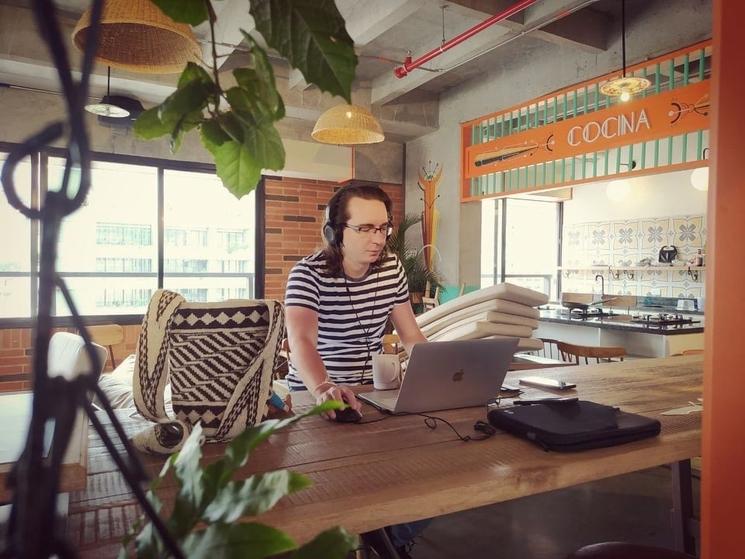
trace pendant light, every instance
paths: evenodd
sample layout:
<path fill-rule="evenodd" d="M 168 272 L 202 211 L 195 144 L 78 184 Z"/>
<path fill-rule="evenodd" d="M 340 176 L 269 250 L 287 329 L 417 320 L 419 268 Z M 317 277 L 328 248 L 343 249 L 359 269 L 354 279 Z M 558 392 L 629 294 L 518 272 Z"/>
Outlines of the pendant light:
<path fill-rule="evenodd" d="M 123 107 L 117 101 L 117 96 L 112 96 L 110 93 L 110 84 L 111 68 L 108 66 L 107 77 L 107 92 L 100 102 L 86 105 L 85 110 L 95 115 L 113 118 L 125 118 L 130 115 L 130 111 Z"/>
<path fill-rule="evenodd" d="M 160 74 L 181 72 L 189 61 L 198 62 L 201 57 L 201 48 L 188 25 L 175 22 L 161 11 L 151 0 L 108 0 L 104 3 L 101 21 L 99 44 L 95 59 L 111 67 L 138 73 Z M 72 33 L 72 39 L 75 46 L 84 51 L 90 27 L 91 7 L 83 13 Z"/>
<path fill-rule="evenodd" d="M 618 97 L 623 102 L 629 101 L 632 96 L 643 91 L 651 86 L 650 80 L 642 77 L 626 76 L 626 51 L 625 10 L 626 0 L 622 0 L 621 28 L 622 48 L 622 75 L 605 83 L 600 87 L 600 91 L 607 96 L 612 97 Z"/>
<path fill-rule="evenodd" d="M 342 104 L 331 108 L 324 112 L 318 119 L 311 134 L 312 138 L 321 143 L 340 145 L 353 145 L 379 143 L 385 139 L 381 125 L 366 108 L 355 105 Z"/>

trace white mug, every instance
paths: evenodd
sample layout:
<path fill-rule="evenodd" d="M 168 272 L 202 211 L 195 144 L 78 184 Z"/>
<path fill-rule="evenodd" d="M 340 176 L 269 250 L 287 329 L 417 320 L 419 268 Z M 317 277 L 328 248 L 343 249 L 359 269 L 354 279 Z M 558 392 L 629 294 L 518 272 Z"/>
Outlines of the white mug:
<path fill-rule="evenodd" d="M 401 365 L 397 354 L 375 354 L 372 358 L 373 385 L 376 390 L 385 390 L 396 389 L 400 386 L 401 378 Z"/>

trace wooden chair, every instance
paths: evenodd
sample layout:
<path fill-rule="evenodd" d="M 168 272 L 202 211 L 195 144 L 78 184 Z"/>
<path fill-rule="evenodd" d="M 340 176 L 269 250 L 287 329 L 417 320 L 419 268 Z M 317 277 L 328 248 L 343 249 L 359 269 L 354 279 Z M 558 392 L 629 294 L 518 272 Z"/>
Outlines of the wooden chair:
<path fill-rule="evenodd" d="M 91 326 L 87 328 L 92 341 L 100 345 L 108 348 L 109 357 L 112 364 L 112 369 L 116 369 L 117 365 L 114 357 L 113 346 L 118 345 L 124 342 L 124 330 L 121 325 L 113 324 L 109 325 Z"/>
<path fill-rule="evenodd" d="M 553 358 L 554 348 L 556 348 L 556 358 L 559 359 L 559 352 L 557 346 L 559 342 L 558 340 L 549 338 L 539 338 L 543 343 L 543 357 Z"/>
<path fill-rule="evenodd" d="M 431 289 L 430 282 L 427 282 L 425 288 L 424 296 L 422 298 L 423 309 L 425 312 L 434 308 L 439 305 L 439 294 L 440 290 L 439 286 L 435 289 L 434 296 L 430 297 Z"/>
<path fill-rule="evenodd" d="M 557 342 L 557 348 L 561 359 L 569 362 L 573 361 L 577 364 L 580 364 L 580 358 L 584 358 L 585 364 L 589 363 L 588 358 L 594 358 L 598 364 L 602 361 L 609 362 L 619 358 L 621 362 L 626 354 L 624 347 L 606 347 L 582 346 L 561 342 Z"/>

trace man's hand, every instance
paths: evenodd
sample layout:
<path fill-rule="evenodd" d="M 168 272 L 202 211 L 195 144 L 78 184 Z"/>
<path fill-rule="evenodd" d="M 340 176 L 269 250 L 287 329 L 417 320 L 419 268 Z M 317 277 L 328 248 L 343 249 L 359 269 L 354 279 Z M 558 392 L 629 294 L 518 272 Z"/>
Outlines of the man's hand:
<path fill-rule="evenodd" d="M 362 406 L 356 398 L 353 391 L 349 388 L 345 386 L 339 386 L 329 381 L 317 385 L 313 393 L 316 398 L 316 403 L 319 404 L 331 400 L 337 400 L 347 403 L 353 409 L 361 413 Z M 322 417 L 329 420 L 335 420 L 336 415 L 333 409 L 322 414 Z"/>

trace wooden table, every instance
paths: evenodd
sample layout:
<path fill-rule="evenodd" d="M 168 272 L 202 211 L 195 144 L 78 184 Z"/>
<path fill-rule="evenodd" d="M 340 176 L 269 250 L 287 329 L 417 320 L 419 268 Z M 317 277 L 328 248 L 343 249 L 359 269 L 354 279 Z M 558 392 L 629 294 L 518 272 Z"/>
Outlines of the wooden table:
<path fill-rule="evenodd" d="M 702 356 L 690 356 L 542 370 L 540 375 L 575 382 L 580 397 L 660 419 L 663 427 L 660 437 L 614 447 L 567 454 L 547 452 L 527 442 L 501 432 L 487 441 L 463 443 L 444 424 L 430 431 L 419 416 L 393 417 L 371 424 L 339 424 L 312 417 L 275 436 L 257 450 L 242 475 L 288 467 L 311 477 L 313 486 L 285 499 L 261 519 L 286 531 L 300 541 L 306 541 L 322 530 L 338 524 L 358 534 L 392 524 L 422 519 L 558 489 L 665 464 L 682 464 L 673 470 L 679 491 L 674 503 L 678 511 L 680 547 L 690 547 L 689 526 L 682 518 L 691 512 L 686 489 L 685 464 L 692 457 L 701 455 L 700 414 L 681 416 L 660 416 L 662 411 L 683 406 L 702 395 Z M 107 485 L 106 507 L 117 502 L 130 507 L 133 501 L 99 446 L 91 449 L 91 472 L 100 480 L 95 484 L 89 477 L 89 488 Z M 473 422 L 486 416 L 483 407 L 436 412 L 464 434 L 472 432 Z M 102 505 L 101 489 L 87 496 L 80 493 L 74 505 L 84 516 Z M 307 393 L 293 393 L 296 410 L 311 404 Z M 205 445 L 204 452 L 207 458 L 221 456 L 224 445 Z M 153 475 L 159 470 L 163 459 L 148 456 L 143 458 Z M 379 413 L 366 405 L 364 422 L 380 417 Z M 507 381 L 515 384 L 521 373 L 509 373 Z M 525 394 L 535 396 L 546 392 L 528 388 Z M 165 497 L 174 488 L 164 487 Z"/>
<path fill-rule="evenodd" d="M 12 493 L 6 486 L 7 477 L 24 448 L 30 420 L 33 395 L 30 391 L 0 394 L 0 504 L 10 501 Z M 84 489 L 86 484 L 88 437 L 88 419 L 81 410 L 76 421 L 73 433 L 62 463 L 59 490 L 63 493 Z M 47 433 L 51 445 L 52 428 Z"/>

